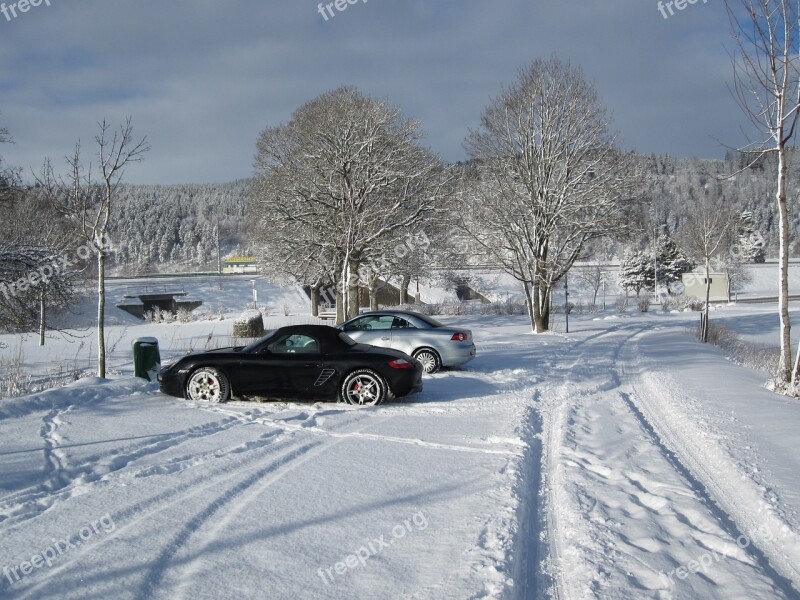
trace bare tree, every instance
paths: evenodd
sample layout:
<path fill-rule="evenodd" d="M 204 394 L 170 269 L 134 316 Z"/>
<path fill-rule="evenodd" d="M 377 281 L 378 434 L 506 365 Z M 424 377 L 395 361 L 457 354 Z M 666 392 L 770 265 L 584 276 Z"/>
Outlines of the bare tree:
<path fill-rule="evenodd" d="M 5 164 L 2 155 L 0 155 L 0 204 L 10 201 L 18 193 L 19 179 L 19 169 L 15 169 L 10 167 Z M 0 127 L 0 144 L 13 143 L 8 131 L 5 127 Z"/>
<path fill-rule="evenodd" d="M 468 207 L 464 227 L 497 264 L 521 283 L 525 291 L 532 327 L 538 332 L 548 331 L 550 323 L 550 301 L 552 290 L 581 255 L 587 242 L 596 237 L 623 234 L 635 223 L 634 183 L 637 178 L 638 165 L 631 155 L 618 152 L 609 129 L 610 120 L 600 103 L 595 88 L 587 82 L 580 70 L 554 57 L 548 60 L 537 60 L 521 71 L 517 82 L 501 91 L 485 110 L 479 128 L 470 132 L 465 145 L 475 163 L 467 171 L 465 202 Z"/>
<path fill-rule="evenodd" d="M 105 321 L 105 270 L 110 246 L 108 232 L 114 212 L 114 202 L 127 165 L 143 160 L 144 155 L 150 148 L 146 138 L 134 139 L 132 121 L 128 119 L 116 130 L 105 119 L 98 125 L 99 131 L 95 138 L 97 150 L 97 164 L 98 180 L 93 179 L 92 166 L 84 167 L 81 158 L 81 144 L 77 143 L 71 156 L 67 157 L 69 171 L 65 178 L 56 177 L 49 161 L 45 162 L 39 182 L 49 198 L 74 225 L 78 234 L 96 252 L 97 270 L 97 291 L 98 377 L 106 378 Z"/>
<path fill-rule="evenodd" d="M 302 210 L 301 206 L 292 202 L 289 197 L 284 201 L 272 195 L 277 191 L 276 181 L 268 176 L 257 180 L 252 190 L 250 213 L 252 217 L 249 233 L 259 259 L 261 270 L 275 280 L 300 285 L 310 289 L 312 316 L 319 316 L 318 304 L 320 288 L 334 284 L 336 268 L 336 258 L 325 238 L 324 231 L 320 231 L 303 220 L 294 218 L 294 210 Z M 281 204 L 280 212 L 275 212 L 275 204 Z"/>
<path fill-rule="evenodd" d="M 709 313 L 712 266 L 714 259 L 725 260 L 725 256 L 730 254 L 730 250 L 735 241 L 739 219 L 739 214 L 719 201 L 715 201 L 707 196 L 698 200 L 692 207 L 691 217 L 682 229 L 683 244 L 689 254 L 704 265 L 705 287 L 705 304 L 703 316 L 701 321 L 700 338 L 704 343 L 708 341 L 709 327 Z"/>
<path fill-rule="evenodd" d="M 288 124 L 266 129 L 260 136 L 257 147 L 256 167 L 260 181 L 255 190 L 253 215 L 262 231 L 262 239 L 288 240 L 287 231 L 298 232 L 300 236 L 294 243 L 294 251 L 319 260 L 322 270 L 332 272 L 337 288 L 337 317 L 341 320 L 357 313 L 358 266 L 380 251 L 383 240 L 417 224 L 437 210 L 437 206 L 448 193 L 448 177 L 440 160 L 420 145 L 421 134 L 417 121 L 403 119 L 398 108 L 362 95 L 354 88 L 342 87 L 312 100 L 297 110 Z"/>
<path fill-rule="evenodd" d="M 39 199 L 34 190 L 21 187 L 20 170 L 5 165 L 0 155 L 0 202 L 3 218 L 0 222 L 0 329 L 10 331 L 28 331 L 39 325 L 40 345 L 44 345 L 47 322 L 47 307 L 64 308 L 74 301 L 79 272 L 79 268 L 65 268 L 59 259 L 70 236 L 66 235 L 58 220 Z M 6 128 L 0 128 L 0 144 L 12 142 Z"/>
<path fill-rule="evenodd" d="M 761 137 L 749 145 L 748 149 L 759 149 L 755 161 L 764 153 L 777 154 L 776 191 L 775 195 L 779 220 L 779 312 L 781 335 L 781 374 L 785 383 L 797 382 L 800 375 L 800 351 L 792 370 L 791 329 L 788 306 L 789 225 L 787 203 L 787 149 L 795 133 L 800 105 L 800 66 L 797 50 L 800 39 L 798 32 L 798 6 L 790 0 L 726 0 L 735 48 L 732 57 L 734 72 L 734 96 L 743 113 L 755 127 Z"/>
<path fill-rule="evenodd" d="M 601 289 L 606 284 L 606 273 L 604 268 L 598 260 L 593 263 L 586 265 L 576 273 L 578 279 L 588 286 L 592 293 L 592 299 L 589 308 L 592 312 L 597 310 L 597 298 Z"/>
<path fill-rule="evenodd" d="M 44 345 L 46 329 L 54 327 L 48 320 L 48 309 L 63 309 L 69 307 L 76 299 L 78 291 L 84 284 L 85 261 L 75 255 L 75 238 L 48 204 L 32 189 L 20 193 L 3 208 L 4 219 L 0 223 L 0 290 L 0 329 L 29 330 L 38 324 L 40 345 Z"/>

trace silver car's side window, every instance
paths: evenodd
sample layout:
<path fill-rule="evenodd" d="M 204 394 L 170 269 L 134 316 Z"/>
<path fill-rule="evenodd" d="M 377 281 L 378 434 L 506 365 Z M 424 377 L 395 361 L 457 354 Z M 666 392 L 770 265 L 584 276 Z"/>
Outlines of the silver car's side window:
<path fill-rule="evenodd" d="M 368 316 L 363 318 L 361 323 L 359 329 L 374 330 L 387 330 L 392 328 L 393 316 L 380 315 L 382 316 Z"/>
<path fill-rule="evenodd" d="M 372 329 L 375 317 L 369 316 L 365 316 L 367 317 L 362 317 L 355 320 L 353 322 L 346 326 L 345 331 L 356 331 L 368 329 Z"/>
<path fill-rule="evenodd" d="M 392 325 L 392 329 L 407 329 L 414 328 L 414 325 L 405 319 L 399 317 L 395 317 Z"/>

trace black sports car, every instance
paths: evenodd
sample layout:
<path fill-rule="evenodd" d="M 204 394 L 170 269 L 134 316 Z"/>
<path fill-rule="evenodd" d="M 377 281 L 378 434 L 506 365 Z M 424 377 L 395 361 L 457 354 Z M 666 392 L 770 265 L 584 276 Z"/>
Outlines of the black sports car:
<path fill-rule="evenodd" d="M 355 405 L 377 405 L 389 399 L 414 393 L 422 389 L 422 367 L 418 361 L 399 351 L 359 344 L 334 327 L 316 325 L 281 327 L 248 346 L 221 349 L 188 355 L 161 370 L 158 376 L 162 393 L 197 401 L 226 402 L 232 395 L 288 398 L 335 399 Z"/>

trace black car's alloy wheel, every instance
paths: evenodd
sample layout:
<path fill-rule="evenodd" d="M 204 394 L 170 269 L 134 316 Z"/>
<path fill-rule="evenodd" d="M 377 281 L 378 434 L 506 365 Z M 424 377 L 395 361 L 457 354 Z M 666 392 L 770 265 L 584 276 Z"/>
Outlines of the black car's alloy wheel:
<path fill-rule="evenodd" d="M 209 367 L 203 367 L 193 372 L 186 385 L 187 398 L 194 401 L 216 403 L 220 403 L 225 402 L 229 399 L 231 390 L 230 385 L 226 377 L 219 370 Z"/>
<path fill-rule="evenodd" d="M 366 406 L 371 406 L 380 404 L 384 402 L 387 396 L 387 384 L 381 375 L 369 369 L 362 369 L 354 372 L 347 376 L 344 381 L 341 388 L 341 400 L 351 405 Z"/>

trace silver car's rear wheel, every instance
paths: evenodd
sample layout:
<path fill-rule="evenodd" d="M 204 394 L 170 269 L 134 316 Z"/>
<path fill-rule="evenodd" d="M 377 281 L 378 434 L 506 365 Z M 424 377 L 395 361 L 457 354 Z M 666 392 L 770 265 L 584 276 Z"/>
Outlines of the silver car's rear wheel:
<path fill-rule="evenodd" d="M 340 396 L 342 401 L 352 405 L 365 406 L 377 405 L 383 403 L 387 396 L 387 391 L 388 387 L 384 379 L 377 373 L 368 369 L 362 369 L 352 373 L 345 378 L 340 391 Z"/>
<path fill-rule="evenodd" d="M 412 357 L 422 364 L 424 372 L 430 374 L 435 373 L 441 368 L 441 360 L 438 354 L 434 350 L 426 348 L 415 351 Z"/>
<path fill-rule="evenodd" d="M 202 367 L 193 372 L 186 385 L 187 398 L 194 401 L 216 403 L 226 402 L 230 396 L 230 385 L 225 375 L 216 369 L 209 367 Z"/>

